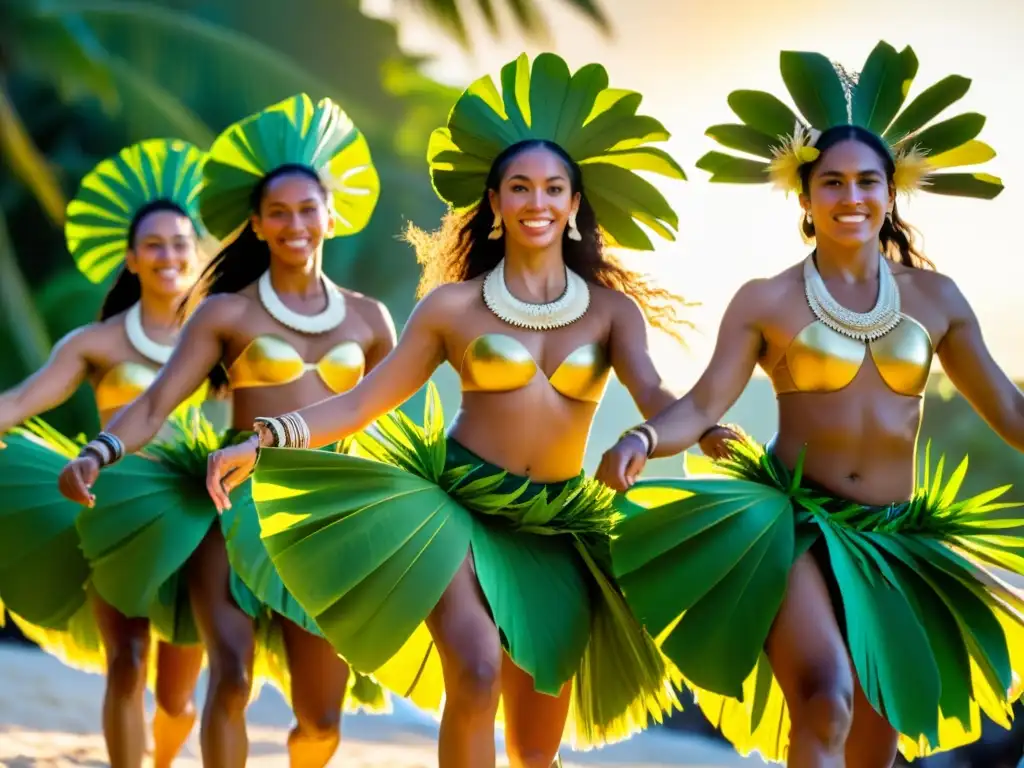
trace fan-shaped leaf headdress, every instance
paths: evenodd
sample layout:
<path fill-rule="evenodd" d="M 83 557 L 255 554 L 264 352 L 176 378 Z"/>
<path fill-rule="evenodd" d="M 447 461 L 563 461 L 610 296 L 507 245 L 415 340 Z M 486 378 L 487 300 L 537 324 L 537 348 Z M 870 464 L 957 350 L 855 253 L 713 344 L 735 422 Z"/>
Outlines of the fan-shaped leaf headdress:
<path fill-rule="evenodd" d="M 930 122 L 966 94 L 971 80 L 954 74 L 925 89 L 904 106 L 918 69 L 918 60 L 910 46 L 898 52 L 883 40 L 873 49 L 860 72 L 851 74 L 819 53 L 783 51 L 779 57 L 783 80 L 800 117 L 777 97 L 763 91 L 739 90 L 729 94 L 728 103 L 742 123 L 711 126 L 706 133 L 727 148 L 763 159 L 759 160 L 713 151 L 698 160 L 697 167 L 712 173 L 711 182 L 738 183 L 771 182 L 786 191 L 801 192 L 799 166 L 818 158 L 814 144 L 823 131 L 839 125 L 859 125 L 881 137 L 889 148 L 896 165 L 895 184 L 897 191 L 909 193 L 918 189 L 938 194 L 992 199 L 1004 189 L 1000 179 L 982 172 L 942 172 L 949 168 L 978 165 L 996 156 L 994 149 L 977 138 L 986 120 L 982 114 L 966 113 L 937 122 Z"/>
<path fill-rule="evenodd" d="M 327 188 L 335 224 L 333 236 L 356 234 L 367 225 L 379 197 L 380 184 L 365 138 L 342 109 L 330 99 L 323 99 L 314 105 L 310 97 L 303 92 L 230 125 L 213 141 L 204 170 L 205 185 L 199 200 L 204 224 L 214 236 L 224 240 L 242 226 L 250 215 L 250 196 L 253 188 L 263 177 L 284 165 L 303 165 L 316 172 Z"/>
<path fill-rule="evenodd" d="M 123 262 L 128 246 L 128 233 L 132 220 L 141 208 L 160 199 L 176 204 L 190 217 L 198 232 L 202 232 L 198 204 L 205 153 L 191 144 L 180 140 L 150 139 L 124 148 L 116 155 L 101 162 L 83 178 L 77 196 L 68 204 L 65 228 L 67 246 L 78 267 L 91 282 L 100 283 Z"/>
<path fill-rule="evenodd" d="M 504 149 L 529 139 L 543 139 L 558 144 L 582 169 L 584 191 L 610 243 L 637 250 L 653 250 L 652 242 L 637 221 L 671 241 L 679 219 L 660 191 L 635 171 L 646 171 L 677 179 L 686 179 L 681 167 L 662 149 L 648 145 L 669 139 L 669 132 L 654 118 L 636 114 L 643 97 L 638 92 L 609 88 L 608 73 L 600 64 L 589 64 L 571 74 L 565 61 L 550 52 L 537 56 L 532 65 L 525 53 L 501 69 L 501 91 L 488 75 L 472 83 L 453 106 L 446 127 L 435 129 L 429 142 L 428 159 L 433 185 L 439 197 L 457 209 L 467 209 L 481 200 L 492 163 Z"/>

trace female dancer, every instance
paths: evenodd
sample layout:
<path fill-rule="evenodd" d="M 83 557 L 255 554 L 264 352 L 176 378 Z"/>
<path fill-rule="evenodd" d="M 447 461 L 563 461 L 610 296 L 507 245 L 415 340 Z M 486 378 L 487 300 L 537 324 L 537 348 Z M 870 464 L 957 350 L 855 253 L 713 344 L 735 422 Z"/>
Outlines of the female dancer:
<path fill-rule="evenodd" d="M 655 413 L 672 400 L 648 355 L 645 318 L 671 329 L 673 295 L 652 288 L 604 254 L 605 233 L 624 247 L 651 248 L 635 218 L 670 238 L 677 218 L 657 189 L 630 170 L 635 167 L 683 178 L 674 160 L 646 142 L 669 135 L 653 118 L 635 115 L 641 94 L 607 89 L 607 73 L 597 64 L 571 75 L 561 58 L 543 53 L 531 66 L 525 55 L 503 68 L 501 95 L 489 77 L 475 82 L 453 107 L 448 126 L 432 136 L 430 162 L 435 189 L 454 209 L 436 234 L 409 231 L 424 270 L 418 304 L 394 353 L 351 392 L 279 418 L 257 418 L 258 436 L 212 457 L 208 488 L 220 507 L 229 508 L 228 492 L 254 465 L 258 445 L 314 447 L 350 436 L 401 405 L 447 360 L 458 371 L 463 389 L 462 407 L 446 437 L 435 391 L 429 390 L 424 431 L 396 412 L 378 422 L 375 438 L 361 435 L 359 445 L 379 461 L 305 451 L 268 451 L 253 485 L 265 541 L 281 577 L 343 657 L 418 704 L 437 710 L 444 695 L 438 757 L 442 768 L 495 765 L 494 724 L 501 698 L 512 765 L 550 767 L 564 733 L 583 746 L 623 738 L 675 704 L 663 660 L 627 610 L 606 575 L 611 495 L 580 471 L 588 432 L 613 367 L 645 415 Z M 87 460 L 70 464 L 63 481 L 73 497 L 86 493 L 98 465 Z M 131 446 L 135 438 L 115 424 L 114 431 Z M 351 482 L 360 493 L 339 494 Z"/>
<path fill-rule="evenodd" d="M 98 322 L 72 332 L 58 343 L 46 365 L 17 387 L 0 395 L 0 433 L 66 401 L 84 380 L 91 384 L 102 424 L 145 389 L 170 355 L 179 328 L 178 306 L 199 275 L 196 196 L 201 180 L 202 151 L 185 143 L 153 140 L 130 146 L 98 166 L 83 179 L 78 197 L 68 205 L 67 237 L 69 250 L 84 273 L 97 282 L 125 262 L 103 303 Z M 65 462 L 68 441 L 41 425 L 33 431 L 21 430 L 8 437 L 8 447 L 0 453 L 0 487 L 5 488 L 0 539 L 12 549 L 4 552 L 0 589 L 27 634 L 45 647 L 56 642 L 73 663 L 76 652 L 87 651 L 92 623 L 83 588 L 91 570 L 80 550 L 75 524 L 81 508 L 47 495 L 56 473 Z M 112 766 L 141 766 L 145 749 L 144 691 L 146 686 L 151 632 L 150 617 L 126 616 L 94 588 L 91 601 L 106 657 L 107 682 L 103 708 L 103 729 Z M 173 633 L 158 624 L 154 734 L 154 765 L 169 766 L 185 741 L 195 719 L 192 697 L 204 653 L 197 641 L 172 645 Z M 86 648 L 69 645 L 65 629 Z M 130 582 L 135 575 L 121 570 L 117 578 Z"/>
<path fill-rule="evenodd" d="M 116 444 L 118 457 L 147 443 L 177 404 L 209 376 L 212 384 L 230 387 L 234 425 L 249 427 L 257 414 L 297 408 L 351 388 L 394 347 L 394 328 L 387 310 L 379 302 L 332 284 L 321 271 L 325 238 L 353 234 L 366 227 L 379 194 L 379 183 L 365 140 L 341 109 L 328 99 L 315 105 L 302 93 L 228 127 L 215 141 L 206 164 L 200 206 L 204 224 L 215 236 L 233 240 L 213 259 L 197 289 L 207 297 L 185 326 L 180 346 L 149 390 L 107 426 L 118 442 L 94 443 L 65 475 L 60 488 L 71 500 L 92 503 L 69 479 L 84 470 L 93 477 Z M 248 752 L 244 715 L 252 687 L 254 654 L 268 643 L 272 656 L 280 639 L 287 661 L 269 661 L 290 677 L 282 686 L 290 696 L 297 723 L 288 740 L 292 766 L 324 766 L 339 744 L 341 710 L 349 681 L 348 668 L 281 584 L 260 541 L 256 513 L 247 492 L 220 526 L 198 528 L 189 576 L 191 601 L 211 666 L 210 688 L 203 714 L 202 751 L 205 766 L 241 766 Z M 372 683 L 354 691 L 372 704 Z M 190 521 L 174 519 L 176 538 Z"/>
<path fill-rule="evenodd" d="M 974 313 L 952 280 L 930 269 L 896 209 L 896 193 L 918 189 L 988 199 L 1002 190 L 999 180 L 984 174 L 936 173 L 944 167 L 984 162 L 995 153 L 975 138 L 984 118 L 969 115 L 923 126 L 966 90 L 964 78 L 947 78 L 899 111 L 917 66 L 914 53 L 879 43 L 855 81 L 818 54 L 783 52 L 782 73 L 803 120 L 770 95 L 740 90 L 729 101 L 747 126 L 715 127 L 709 133 L 726 145 L 768 152 L 770 164 L 713 153 L 699 163 L 721 181 L 769 180 L 800 195 L 804 234 L 816 247 L 805 260 L 772 277 L 742 286 L 725 313 L 712 361 L 687 396 L 620 440 L 603 458 L 598 477 L 617 490 L 668 487 L 690 496 L 632 516 L 618 529 L 613 551 L 616 573 L 633 608 L 701 697 L 701 704 L 743 752 L 755 749 L 795 767 L 890 767 L 899 747 L 909 757 L 956 746 L 979 737 L 979 709 L 1007 726 L 1024 662 L 1024 601 L 986 569 L 988 563 L 1024 573 L 1016 540 L 999 534 L 1023 521 L 990 518 L 1004 489 L 956 501 L 967 460 L 943 483 L 942 466 L 915 487 L 916 436 L 933 353 L 964 396 L 1008 444 L 1024 450 L 1024 397 L 990 357 Z M 766 450 L 738 441 L 723 466 L 734 479 L 636 482 L 648 456 L 670 456 L 692 444 L 738 397 L 758 364 L 774 384 L 779 404 L 780 430 Z"/>

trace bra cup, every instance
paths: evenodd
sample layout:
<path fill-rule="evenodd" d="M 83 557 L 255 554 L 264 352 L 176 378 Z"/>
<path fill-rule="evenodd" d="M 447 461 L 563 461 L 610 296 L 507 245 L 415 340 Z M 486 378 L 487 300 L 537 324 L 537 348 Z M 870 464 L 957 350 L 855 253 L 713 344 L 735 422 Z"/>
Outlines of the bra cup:
<path fill-rule="evenodd" d="M 930 373 L 933 356 L 933 350 L 928 332 L 916 321 L 904 315 L 904 320 L 890 333 L 869 343 L 872 357 L 881 377 L 894 392 L 910 396 L 919 396 L 925 391 Z"/>
<path fill-rule="evenodd" d="M 898 394 L 917 397 L 923 394 L 929 377 L 934 350 L 927 330 L 913 318 L 903 315 L 900 323 L 886 335 L 867 343 L 841 334 L 818 321 L 811 322 L 791 341 L 784 355 L 770 375 L 776 395 L 798 392 L 834 392 L 842 389 L 854 380 L 862 367 L 869 351 L 872 362 L 885 385 Z"/>
<path fill-rule="evenodd" d="M 465 350 L 459 371 L 463 392 L 506 392 L 523 388 L 530 384 L 539 371 L 539 367 L 527 348 L 514 337 L 503 334 L 485 334 L 472 341 Z M 553 389 L 569 399 L 587 402 L 599 402 L 606 387 L 610 366 L 604 347 L 596 342 L 581 346 L 569 354 L 550 377 L 549 382 Z"/>
<path fill-rule="evenodd" d="M 96 385 L 94 390 L 97 408 L 100 413 L 106 413 L 122 408 L 147 390 L 157 376 L 158 370 L 144 364 L 128 361 L 116 365 L 107 371 Z"/>
<path fill-rule="evenodd" d="M 293 346 L 283 339 L 273 335 L 263 335 L 253 339 L 233 362 L 227 372 L 228 382 L 233 389 L 274 386 L 280 386 L 294 382 L 310 371 L 316 371 L 326 386 L 333 392 L 337 394 L 352 388 L 362 377 L 365 371 L 365 358 L 361 347 L 356 342 L 346 341 L 336 346 L 315 363 L 306 363 Z"/>

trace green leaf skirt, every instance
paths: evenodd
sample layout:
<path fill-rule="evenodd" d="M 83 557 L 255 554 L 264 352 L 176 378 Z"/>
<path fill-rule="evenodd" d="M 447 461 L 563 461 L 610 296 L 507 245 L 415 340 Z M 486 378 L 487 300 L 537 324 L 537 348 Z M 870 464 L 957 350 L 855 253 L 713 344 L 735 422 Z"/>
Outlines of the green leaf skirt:
<path fill-rule="evenodd" d="M 397 411 L 379 420 L 372 430 L 357 437 L 359 456 L 304 450 L 263 449 L 255 471 L 252 490 L 267 551 L 286 588 L 309 613 L 336 650 L 356 669 L 374 676 L 389 689 L 436 714 L 445 694 L 439 656 L 424 623 L 469 553 L 473 555 L 476 574 L 508 655 L 533 678 L 537 691 L 556 696 L 571 680 L 572 704 L 565 738 L 583 748 L 624 738 L 677 706 L 670 666 L 634 618 L 610 578 L 609 535 L 615 521 L 611 491 L 582 475 L 561 483 L 539 484 L 507 473 L 445 437 L 437 390 L 430 386 L 423 429 Z"/>
<path fill-rule="evenodd" d="M 80 549 L 75 523 L 81 508 L 62 497 L 57 488 L 57 476 L 67 461 L 78 453 L 80 445 L 64 437 L 43 422 L 34 419 L 22 427 L 15 428 L 4 437 L 8 447 L 0 450 L 0 596 L 0 623 L 6 610 L 24 635 L 70 666 L 92 672 L 104 672 L 105 659 L 99 632 L 87 599 L 89 566 Z"/>
<path fill-rule="evenodd" d="M 218 434 L 196 408 L 172 415 L 168 437 L 149 445 L 142 454 L 126 458 L 104 471 L 110 487 L 97 491 L 97 506 L 81 512 L 77 522 L 83 549 L 92 569 L 92 584 L 100 595 L 125 615 L 149 617 L 158 636 L 181 645 L 200 641 L 190 604 L 184 567 L 214 525 L 221 526 L 230 565 L 230 593 L 237 606 L 255 621 L 257 637 L 255 653 L 253 697 L 264 682 L 272 683 L 290 700 L 291 680 L 279 615 L 316 634 L 315 624 L 290 596 L 273 573 L 260 537 L 248 482 L 233 492 L 232 509 L 219 517 L 205 487 L 208 454 L 222 446 L 244 439 L 248 433 L 233 430 Z M 351 675 L 345 708 L 387 711 L 388 703 L 381 687 L 372 681 Z"/>
<path fill-rule="evenodd" d="M 275 615 L 282 616 L 314 635 L 324 637 L 316 623 L 285 587 L 273 565 L 260 536 L 259 520 L 252 496 L 252 482 L 248 480 L 232 492 L 232 506 L 222 514 L 220 520 L 232 573 L 232 594 L 237 604 L 250 616 L 257 620 L 258 641 L 257 666 L 287 697 L 290 690 L 290 676 L 286 652 L 279 622 L 272 620 Z M 354 670 L 349 677 L 348 695 L 345 700 L 347 710 L 383 713 L 392 711 L 390 702 L 383 688 L 373 679 Z M 243 441 L 253 433 L 249 431 L 229 430 L 222 441 L 225 445 Z M 351 446 L 346 441 L 323 449 L 329 452 L 346 452 Z M 203 476 L 205 490 L 205 460 Z"/>
<path fill-rule="evenodd" d="M 38 420 L 11 432 L 0 457 L 0 592 L 15 623 L 28 638 L 69 665 L 95 672 L 105 672 L 105 653 L 88 597 L 90 589 L 125 616 L 150 619 L 155 638 L 178 645 L 192 645 L 201 642 L 189 602 L 185 566 L 213 525 L 222 526 L 232 567 L 230 588 L 233 599 L 257 624 L 254 697 L 263 682 L 271 682 L 288 697 L 291 688 L 286 654 L 277 613 L 316 633 L 307 614 L 264 574 L 269 567 L 247 485 L 236 491 L 231 513 L 219 518 L 205 488 L 207 456 L 225 441 L 194 408 L 175 413 L 162 437 L 138 455 L 129 456 L 101 472 L 95 486 L 97 505 L 85 509 L 62 498 L 55 479 L 69 458 L 75 457 L 81 447 Z M 389 706 L 382 688 L 371 680 L 353 674 L 345 706 L 385 712 Z M 264 587 L 266 601 L 255 593 Z"/>
<path fill-rule="evenodd" d="M 875 508 L 844 500 L 801 480 L 801 462 L 792 473 L 760 446 L 735 442 L 733 457 L 717 464 L 724 477 L 641 480 L 615 501 L 624 516 L 610 547 L 615 574 L 629 604 L 694 691 L 702 710 L 742 754 L 758 751 L 767 759 L 781 761 L 787 757 L 789 722 L 787 708 L 764 651 L 766 639 L 784 596 L 789 571 L 795 559 L 814 547 L 828 560 L 853 666 L 870 703 L 901 733 L 900 750 L 909 759 L 961 746 L 980 737 L 982 713 L 1009 729 L 1013 703 L 1021 694 L 1024 665 L 1024 600 L 1020 591 L 1003 582 L 989 565 L 1024 575 L 1021 540 L 1006 532 L 1024 525 L 1024 519 L 991 514 L 1020 504 L 997 502 L 1009 485 L 961 501 L 957 498 L 967 467 L 967 458 L 944 480 L 942 458 L 909 501 Z"/>
<path fill-rule="evenodd" d="M 127 617 L 149 618 L 159 638 L 182 646 L 201 642 L 190 606 L 185 566 L 219 517 L 205 489 L 206 456 L 220 445 L 220 438 L 195 408 L 183 413 L 174 414 L 163 436 L 137 455 L 129 456 L 100 473 L 104 488 L 97 482 L 95 507 L 82 509 L 76 521 L 82 549 L 91 569 L 91 585 L 100 597 Z M 254 601 L 232 573 L 232 593 L 243 606 Z"/>

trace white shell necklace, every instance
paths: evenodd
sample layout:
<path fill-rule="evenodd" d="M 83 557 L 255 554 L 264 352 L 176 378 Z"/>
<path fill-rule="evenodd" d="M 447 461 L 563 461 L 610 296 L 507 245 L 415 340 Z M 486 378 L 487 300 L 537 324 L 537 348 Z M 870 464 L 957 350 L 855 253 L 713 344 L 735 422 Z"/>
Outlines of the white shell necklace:
<path fill-rule="evenodd" d="M 879 283 L 878 296 L 874 307 L 866 313 L 858 313 L 844 307 L 832 297 L 814 263 L 813 254 L 809 255 L 803 264 L 803 273 L 806 299 L 811 310 L 821 323 L 846 336 L 863 341 L 868 341 L 880 338 L 895 328 L 902 320 L 899 287 L 886 259 L 880 252 L 878 278 Z"/>
<path fill-rule="evenodd" d="M 149 338 L 144 329 L 141 317 L 141 302 L 136 302 L 127 312 L 125 316 L 125 330 L 130 344 L 138 353 L 149 360 L 162 366 L 169 360 L 174 349 L 174 345 L 167 345 L 156 342 Z"/>
<path fill-rule="evenodd" d="M 324 278 L 320 279 L 327 298 L 327 307 L 317 315 L 303 315 L 292 310 L 285 305 L 273 289 L 269 268 L 260 278 L 258 284 L 258 292 L 261 303 L 269 314 L 281 324 L 293 330 L 307 334 L 321 334 L 335 329 L 344 321 L 346 314 L 346 306 L 344 297 L 338 289 Z"/>
<path fill-rule="evenodd" d="M 590 292 L 586 281 L 566 266 L 566 288 L 562 295 L 553 302 L 537 304 L 521 301 L 509 291 L 505 280 L 504 257 L 483 281 L 483 300 L 490 311 L 508 324 L 532 330 L 547 330 L 566 326 L 576 321 L 586 313 L 590 302 Z"/>

